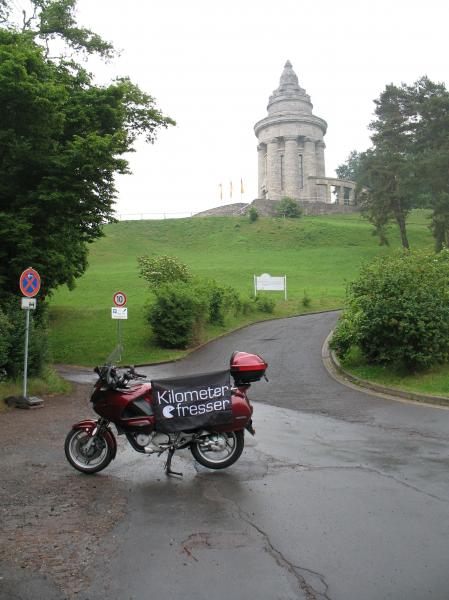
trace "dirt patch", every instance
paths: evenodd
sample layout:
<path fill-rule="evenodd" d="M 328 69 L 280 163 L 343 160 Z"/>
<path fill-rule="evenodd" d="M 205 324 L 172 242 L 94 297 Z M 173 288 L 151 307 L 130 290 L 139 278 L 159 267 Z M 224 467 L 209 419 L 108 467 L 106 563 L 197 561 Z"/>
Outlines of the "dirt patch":
<path fill-rule="evenodd" d="M 64 439 L 73 422 L 93 415 L 87 399 L 91 386 L 77 384 L 70 395 L 45 398 L 44 408 L 28 410 L 11 409 L 0 413 L 0 434 L 2 449 L 0 460 L 1 479 L 0 490 L 0 563 L 8 567 L 23 569 L 47 576 L 60 588 L 64 597 L 73 598 L 88 584 L 86 567 L 91 563 L 105 534 L 114 526 L 124 513 L 126 503 L 123 484 L 105 473 L 94 476 L 87 476 L 76 472 L 64 458 Z"/>

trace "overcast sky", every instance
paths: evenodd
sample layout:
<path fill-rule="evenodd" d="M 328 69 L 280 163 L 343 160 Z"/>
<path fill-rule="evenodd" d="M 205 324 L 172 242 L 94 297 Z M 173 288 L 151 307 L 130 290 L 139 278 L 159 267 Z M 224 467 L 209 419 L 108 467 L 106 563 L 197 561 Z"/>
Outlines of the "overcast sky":
<path fill-rule="evenodd" d="M 91 66 L 101 83 L 116 75 L 126 75 L 155 97 L 161 110 L 177 121 L 177 126 L 161 131 L 154 146 L 139 143 L 130 159 L 133 175 L 118 177 L 117 213 L 189 213 L 240 200 L 240 178 L 244 184 L 243 201 L 249 202 L 257 197 L 257 142 L 253 129 L 254 123 L 265 116 L 269 96 L 277 86 L 286 60 L 290 60 L 302 86 L 311 97 L 314 114 L 327 120 L 326 149 L 326 175 L 333 176 L 335 168 L 345 160 L 352 149 L 365 150 L 370 144 L 367 126 L 373 115 L 374 101 L 388 83 L 411 83 L 425 73 L 434 81 L 449 82 L 448 59 L 449 2 L 441 0 L 379 0 L 367 3 L 362 0 L 307 0 L 227 0 L 223 2 L 208 0 L 168 0 L 157 2 L 142 0 L 78 0 L 79 22 L 100 34 L 121 50 L 121 56 L 107 66 L 95 61 Z M 229 181 L 234 183 L 233 199 L 229 197 Z M 223 185 L 223 201 L 219 195 L 219 183 Z"/>

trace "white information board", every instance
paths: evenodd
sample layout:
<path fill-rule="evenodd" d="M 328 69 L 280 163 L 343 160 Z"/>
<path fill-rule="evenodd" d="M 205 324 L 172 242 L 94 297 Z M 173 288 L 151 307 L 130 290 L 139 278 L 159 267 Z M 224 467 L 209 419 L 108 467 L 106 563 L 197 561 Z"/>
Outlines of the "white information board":
<path fill-rule="evenodd" d="M 125 307 L 112 307 L 111 312 L 112 319 L 122 319 L 126 320 L 128 317 L 128 309 Z"/>
<path fill-rule="evenodd" d="M 254 288 L 255 296 L 257 295 L 257 291 L 284 291 L 285 300 L 287 300 L 287 282 L 286 275 L 282 276 L 272 276 L 266 273 L 259 276 L 254 275 Z"/>

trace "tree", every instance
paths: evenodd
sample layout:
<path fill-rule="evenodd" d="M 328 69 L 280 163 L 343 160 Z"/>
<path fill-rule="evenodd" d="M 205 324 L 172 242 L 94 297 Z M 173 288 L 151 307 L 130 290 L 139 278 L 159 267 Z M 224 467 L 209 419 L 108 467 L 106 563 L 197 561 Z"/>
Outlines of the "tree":
<path fill-rule="evenodd" d="M 362 154 L 353 149 L 350 153 L 346 161 L 338 167 L 337 166 L 336 173 L 338 178 L 341 179 L 358 182 L 359 175 L 360 163 L 362 159 Z"/>
<path fill-rule="evenodd" d="M 409 244 L 406 229 L 406 219 L 411 207 L 411 198 L 407 179 L 404 175 L 405 163 L 402 158 L 398 158 L 396 154 L 385 147 L 380 146 L 365 152 L 360 162 L 356 192 L 357 201 L 364 215 L 373 225 L 376 233 L 379 237 L 381 245 L 389 243 L 386 234 L 387 226 L 392 219 L 396 220 L 400 232 L 402 247 L 409 249 Z"/>
<path fill-rule="evenodd" d="M 279 202 L 276 208 L 277 214 L 285 218 L 299 218 L 302 213 L 301 209 L 296 201 L 291 198 L 287 197 L 283 197 Z"/>
<path fill-rule="evenodd" d="M 35 13 L 24 24 L 24 32 L 11 27 L 0 29 L 0 234 L 2 241 L 0 249 L 0 290 L 4 293 L 16 293 L 20 272 L 30 265 L 42 273 L 42 296 L 65 282 L 71 287 L 87 266 L 87 244 L 101 236 L 103 223 L 113 219 L 113 205 L 115 197 L 114 177 L 115 173 L 128 173 L 128 163 L 122 156 L 131 150 L 137 136 L 143 134 L 149 142 L 153 142 L 158 128 L 170 126 L 174 121 L 160 112 L 151 96 L 143 92 L 127 78 L 118 79 L 106 86 L 97 86 L 88 72 L 73 60 L 49 59 L 47 49 L 37 43 L 35 38 L 61 36 L 74 48 L 107 55 L 109 45 L 87 30 L 75 27 L 73 16 L 75 0 L 34 0 Z M 29 30 L 33 21 L 38 21 L 40 30 Z"/>
<path fill-rule="evenodd" d="M 449 93 L 444 84 L 440 83 L 434 83 L 426 77 L 422 77 L 411 86 L 407 86 L 407 91 L 413 102 L 413 114 L 412 119 L 414 143 L 414 156 L 416 164 L 416 179 L 418 192 L 427 199 L 432 210 L 431 227 L 436 243 L 436 249 L 439 251 L 449 243 L 449 123 Z"/>
<path fill-rule="evenodd" d="M 395 219 L 399 227 L 403 246 L 408 248 L 406 229 L 407 214 L 412 207 L 423 206 L 432 208 L 431 226 L 436 242 L 437 251 L 449 242 L 449 171 L 448 167 L 449 143 L 449 94 L 443 83 L 435 83 L 423 76 L 411 85 L 388 85 L 376 102 L 376 119 L 371 123 L 373 147 L 360 155 L 357 177 L 359 198 L 367 216 L 375 226 L 377 232 L 385 239 L 385 227 L 391 218 Z"/>
<path fill-rule="evenodd" d="M 190 268 L 176 257 L 164 255 L 156 256 L 151 258 L 145 255 L 137 258 L 139 270 L 139 276 L 146 280 L 152 288 L 157 288 L 166 283 L 170 283 L 175 281 L 188 282 L 191 278 Z"/>

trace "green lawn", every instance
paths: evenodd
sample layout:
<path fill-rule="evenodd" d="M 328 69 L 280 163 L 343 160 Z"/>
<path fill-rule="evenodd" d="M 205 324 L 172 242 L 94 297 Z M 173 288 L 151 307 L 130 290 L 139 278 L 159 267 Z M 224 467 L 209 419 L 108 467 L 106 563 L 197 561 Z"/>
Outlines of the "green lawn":
<path fill-rule="evenodd" d="M 377 365 L 368 365 L 364 363 L 360 353 L 353 348 L 347 358 L 341 362 L 344 369 L 357 377 L 374 382 L 387 387 L 392 387 L 411 392 L 440 396 L 449 396 L 449 365 L 442 365 L 436 366 L 424 372 L 419 372 L 412 374 L 400 371 L 389 367 L 385 367 Z"/>
<path fill-rule="evenodd" d="M 250 295 L 253 290 L 253 275 L 265 272 L 275 275 L 287 275 L 289 300 L 284 303 L 282 293 L 272 293 L 279 300 L 274 317 L 342 307 L 344 299 L 345 283 L 357 276 L 361 262 L 400 246 L 396 228 L 391 228 L 390 247 L 380 247 L 370 225 L 357 214 L 304 217 L 298 220 L 263 218 L 254 223 L 243 217 L 217 217 L 151 221 L 128 221 L 105 226 L 105 237 L 91 246 L 88 269 L 73 292 L 64 287 L 57 290 L 51 299 L 51 338 L 55 362 L 93 366 L 104 359 L 117 341 L 117 322 L 112 320 L 110 314 L 113 293 L 119 290 L 127 293 L 129 318 L 122 326 L 125 349 L 124 361 L 137 364 L 170 359 L 185 354 L 157 348 L 143 316 L 144 305 L 153 297 L 147 285 L 138 275 L 136 258 L 141 255 L 167 254 L 176 256 L 188 265 L 195 274 L 234 286 L 241 294 Z M 433 243 L 428 227 L 427 216 L 424 211 L 414 211 L 409 220 L 409 236 L 412 247 L 431 247 Z M 204 332 L 204 340 L 252 320 L 257 320 L 268 316 L 257 313 L 248 318 L 227 322 L 225 328 L 211 328 Z M 305 289 L 312 304 L 305 309 L 301 302 Z"/>

